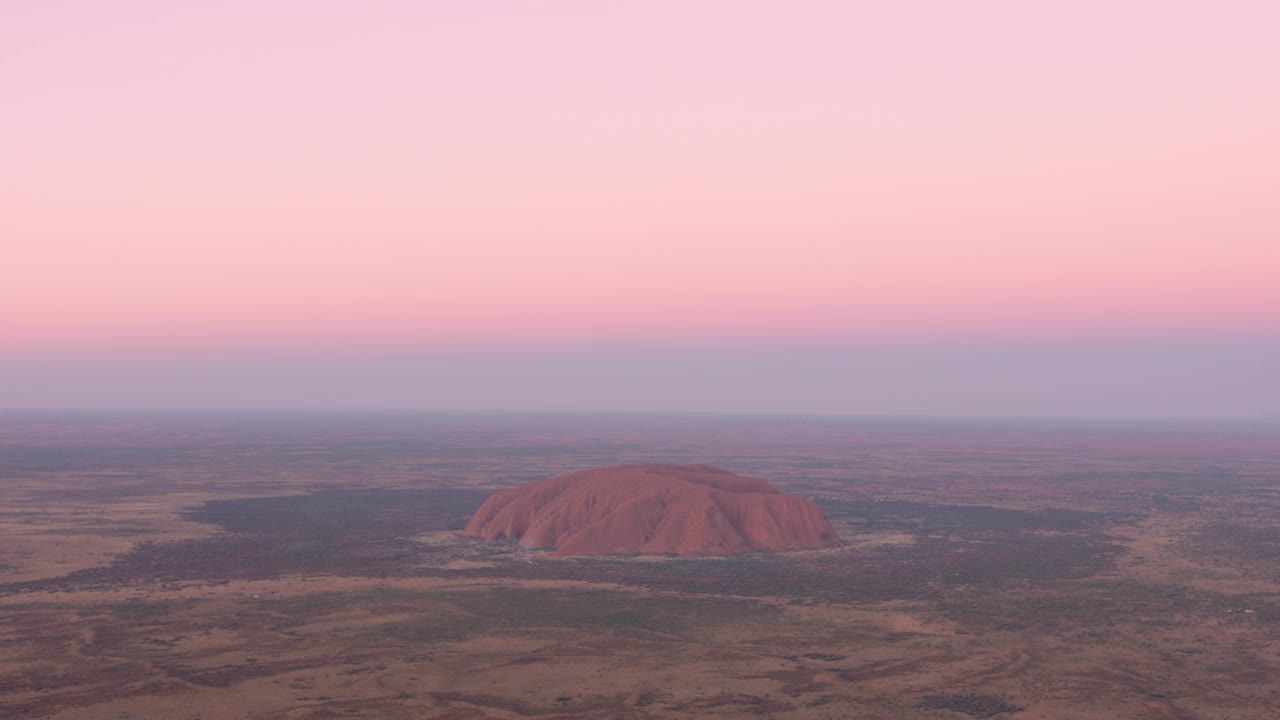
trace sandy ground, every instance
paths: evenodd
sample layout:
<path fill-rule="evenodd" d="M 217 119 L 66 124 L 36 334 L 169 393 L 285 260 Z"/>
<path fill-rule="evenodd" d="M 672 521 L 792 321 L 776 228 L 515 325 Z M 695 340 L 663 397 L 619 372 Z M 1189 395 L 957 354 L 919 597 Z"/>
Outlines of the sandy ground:
<path fill-rule="evenodd" d="M 911 454 L 895 431 L 849 451 L 850 435 L 798 429 L 786 451 L 754 449 L 781 431 L 747 435 L 700 455 L 771 462 L 811 496 L 938 505 L 968 502 L 1013 510 L 1068 508 L 1118 514 L 1098 529 L 1008 531 L 955 527 L 953 517 L 923 517 L 878 526 L 847 520 L 839 525 L 845 548 L 791 555 L 786 560 L 815 574 L 848 570 L 847 583 L 864 582 L 855 570 L 918 561 L 921 546 L 962 557 L 986 548 L 1063 537 L 1118 546 L 1114 559 L 1078 576 L 1038 576 L 1036 563 L 983 585 L 938 578 L 922 592 L 887 600 L 833 601 L 776 592 L 748 594 L 697 585 L 690 593 L 619 582 L 539 577 L 539 556 L 478 552 L 447 530 L 416 534 L 414 540 L 443 552 L 414 559 L 401 578 L 319 572 L 253 580 L 217 577 L 161 582 L 105 582 L 89 587 L 52 586 L 0 594 L 0 718 L 80 720 L 319 720 L 323 718 L 559 719 L 775 718 L 781 720 L 856 718 L 1099 720 L 1119 718 L 1251 720 L 1280 719 L 1280 572 L 1267 543 L 1277 529 L 1280 495 L 1270 491 L 1276 465 L 1257 462 L 1220 471 L 1235 482 L 1231 493 L 1173 472 L 1185 441 L 1161 439 L 1157 448 L 1108 450 L 1120 459 L 1083 464 L 1074 453 L 1103 440 L 1082 436 L 1047 458 L 1042 451 L 1006 462 L 1022 446 L 997 437 L 990 455 L 974 459 L 973 448 L 988 440 L 942 435 Z M 533 477 L 561 472 L 597 439 L 613 454 L 620 436 L 591 423 L 580 427 L 501 436 L 502 448 L 530 445 L 527 458 L 447 434 L 433 449 L 386 457 L 422 439 L 398 437 L 352 461 L 310 438 L 277 458 L 254 437 L 220 445 L 181 427 L 172 430 L 174 446 L 197 448 L 180 457 L 145 455 L 123 471 L 89 468 L 10 472 L 0 483 L 0 586 L 109 566 L 138 543 L 216 537 L 221 528 L 184 519 L 183 511 L 210 500 L 303 494 L 332 487 L 496 487 L 511 465 Z M 689 441 L 687 428 L 657 429 L 628 456 L 639 460 Z M 161 428 L 104 429 L 102 447 L 128 441 L 148 452 Z M 671 558 L 612 559 L 619 578 L 679 563 Z M 1130 467 L 1138 455 L 1158 465 L 1120 484 L 1107 473 Z M 0 438 L 14 447 L 39 440 L 21 427 Z M 1026 481 L 1040 471 L 1062 482 Z M 564 458 L 544 450 L 563 442 Z"/>

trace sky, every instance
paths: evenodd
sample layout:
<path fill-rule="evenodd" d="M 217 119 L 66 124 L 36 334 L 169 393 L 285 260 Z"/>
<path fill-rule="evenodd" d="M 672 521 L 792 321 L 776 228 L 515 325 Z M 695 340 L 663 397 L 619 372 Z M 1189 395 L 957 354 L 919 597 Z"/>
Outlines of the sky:
<path fill-rule="evenodd" d="M 666 411 L 1146 417 L 1280 416 L 1280 163 L 1279 4 L 1270 0 L 1053 2 L 654 0 L 193 2 L 44 0 L 0 6 L 0 407 L 385 407 L 454 410 Z"/>

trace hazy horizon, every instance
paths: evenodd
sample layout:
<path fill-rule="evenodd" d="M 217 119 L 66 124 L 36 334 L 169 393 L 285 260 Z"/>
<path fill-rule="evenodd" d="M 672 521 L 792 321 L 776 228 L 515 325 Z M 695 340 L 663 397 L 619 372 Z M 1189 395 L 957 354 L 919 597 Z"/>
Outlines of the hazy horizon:
<path fill-rule="evenodd" d="M 1280 416 L 1280 385 L 1272 380 L 1280 358 L 1279 344 L 1207 348 L 1179 346 L 820 349 L 689 349 L 474 353 L 225 351 L 158 357 L 143 354 L 54 361 L 36 356 L 0 358 L 0 373 L 11 381 L 0 386 L 0 407 L 298 408 L 302 409 L 351 408 L 456 412 L 592 412 L 883 415 L 958 417 L 1001 416 L 1102 418 L 1252 418 Z"/>

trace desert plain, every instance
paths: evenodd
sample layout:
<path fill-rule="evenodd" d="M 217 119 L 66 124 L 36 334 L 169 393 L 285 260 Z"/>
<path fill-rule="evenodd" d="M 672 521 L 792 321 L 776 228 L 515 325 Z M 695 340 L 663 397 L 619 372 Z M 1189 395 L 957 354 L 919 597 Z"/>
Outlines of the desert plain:
<path fill-rule="evenodd" d="M 779 718 L 1256 719 L 1280 717 L 1280 423 L 1124 422 L 695 416 L 449 415 L 313 412 L 12 411 L 0 414 L 0 717 L 74 720 L 402 718 L 501 719 Z M 459 533 L 491 493 L 568 472 L 619 463 L 699 463 L 750 475 L 819 504 L 843 543 L 831 549 L 694 558 L 634 554 L 574 558 Z"/>

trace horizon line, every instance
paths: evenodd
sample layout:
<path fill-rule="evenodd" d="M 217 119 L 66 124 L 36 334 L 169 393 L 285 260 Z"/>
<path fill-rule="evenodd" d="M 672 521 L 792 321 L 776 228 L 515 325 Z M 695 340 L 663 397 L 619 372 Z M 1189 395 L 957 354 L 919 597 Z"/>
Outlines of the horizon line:
<path fill-rule="evenodd" d="M 621 416 L 646 417 L 783 418 L 841 419 L 850 420 L 994 420 L 1117 422 L 1280 422 L 1280 414 L 1230 415 L 1174 415 L 1152 416 L 1129 415 L 978 414 L 948 413 L 865 413 L 834 411 L 720 411 L 715 410 L 557 409 L 461 409 L 389 406 L 203 406 L 0 406 L 0 414 L 37 412 L 141 412 L 150 413 L 179 412 L 212 413 L 281 413 L 316 414 L 332 413 L 443 416 Z"/>

